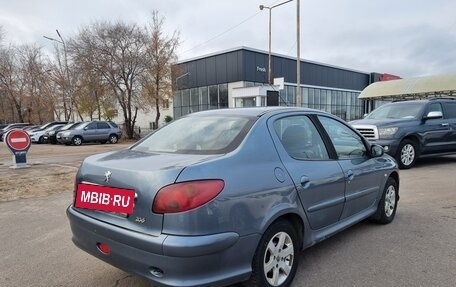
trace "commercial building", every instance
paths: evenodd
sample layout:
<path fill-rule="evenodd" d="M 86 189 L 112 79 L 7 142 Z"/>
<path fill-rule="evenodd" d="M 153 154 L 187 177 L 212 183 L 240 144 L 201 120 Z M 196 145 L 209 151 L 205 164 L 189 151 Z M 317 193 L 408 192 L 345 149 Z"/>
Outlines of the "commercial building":
<path fill-rule="evenodd" d="M 240 47 L 180 62 L 177 64 L 179 73 L 173 80 L 177 88 L 173 104 L 174 119 L 190 113 L 204 110 L 234 107 L 241 107 L 275 105 L 286 106 L 296 106 L 296 58 L 272 53 L 272 78 L 276 78 L 276 85 L 268 85 L 268 52 L 245 47 Z M 398 78 L 392 75 L 363 72 L 305 60 L 301 60 L 301 84 L 302 106 L 327 111 L 346 120 L 361 118 L 366 109 L 363 102 L 358 99 L 360 92 L 371 83 L 385 79 Z"/>

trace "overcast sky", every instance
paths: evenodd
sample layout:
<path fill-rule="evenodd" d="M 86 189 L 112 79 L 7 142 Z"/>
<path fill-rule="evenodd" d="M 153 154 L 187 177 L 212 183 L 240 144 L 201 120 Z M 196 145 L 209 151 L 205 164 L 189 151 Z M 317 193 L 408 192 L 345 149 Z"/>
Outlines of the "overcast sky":
<path fill-rule="evenodd" d="M 301 58 L 367 72 L 392 73 L 404 78 L 449 73 L 456 75 L 456 0 L 384 0 L 380 1 L 362 0 L 301 0 Z M 150 19 L 151 11 L 158 10 L 166 19 L 166 31 L 170 33 L 179 29 L 182 42 L 178 54 L 181 60 L 240 46 L 244 46 L 267 51 L 268 47 L 268 10 L 259 11 L 259 4 L 270 6 L 283 2 L 272 0 L 87 0 L 0 0 L 0 23 L 5 33 L 4 43 L 35 43 L 47 50 L 52 51 L 52 43 L 42 36 L 57 37 L 55 29 L 65 38 L 74 36 L 81 27 L 100 20 L 120 20 L 145 25 Z M 272 52 L 292 56 L 296 56 L 296 0 L 272 10 Z"/>

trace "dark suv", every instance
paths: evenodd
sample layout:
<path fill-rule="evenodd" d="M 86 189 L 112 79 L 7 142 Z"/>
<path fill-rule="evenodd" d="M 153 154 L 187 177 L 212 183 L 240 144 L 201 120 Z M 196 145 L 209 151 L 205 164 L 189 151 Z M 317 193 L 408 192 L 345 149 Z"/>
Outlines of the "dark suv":
<path fill-rule="evenodd" d="M 387 153 L 396 158 L 400 168 L 405 169 L 411 168 L 415 164 L 417 157 L 426 157 L 456 153 L 456 99 L 450 98 L 432 98 L 434 99 L 393 102 L 383 105 L 373 111 L 363 119 L 350 122 L 351 125 L 367 138 L 370 142 L 381 145 Z"/>

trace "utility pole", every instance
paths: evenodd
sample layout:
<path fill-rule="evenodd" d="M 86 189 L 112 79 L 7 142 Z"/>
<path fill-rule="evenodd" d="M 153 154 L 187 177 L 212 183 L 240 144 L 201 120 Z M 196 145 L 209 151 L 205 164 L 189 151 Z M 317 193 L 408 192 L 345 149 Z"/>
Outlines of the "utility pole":
<path fill-rule="evenodd" d="M 60 39 L 60 41 L 54 38 L 46 36 L 42 36 L 47 39 L 63 45 L 64 55 L 64 61 L 66 77 L 65 84 L 65 93 L 67 93 L 69 97 L 70 101 L 70 111 L 68 115 L 65 114 L 65 120 L 70 120 L 70 116 L 71 116 L 74 123 L 75 119 L 74 112 L 74 107 L 73 94 L 71 86 L 71 81 L 69 71 L 67 55 L 67 49 L 66 44 L 63 38 L 59 32 L 57 28 L 56 30 L 57 34 Z M 65 112 L 66 114 L 66 105 L 65 98 L 63 103 Z"/>
<path fill-rule="evenodd" d="M 301 107 L 302 103 L 301 86 L 300 88 L 301 82 L 301 78 L 300 63 L 301 65 L 300 56 L 300 0 L 297 0 L 297 80 L 296 101 L 296 106 Z"/>
<path fill-rule="evenodd" d="M 292 0 L 288 0 L 270 7 L 263 5 L 259 5 L 260 10 L 267 9 L 269 10 L 269 41 L 268 60 L 268 84 L 272 86 L 272 43 L 272 31 L 271 33 L 272 27 L 272 13 L 271 13 L 273 8 L 283 5 L 289 2 L 294 1 Z"/>

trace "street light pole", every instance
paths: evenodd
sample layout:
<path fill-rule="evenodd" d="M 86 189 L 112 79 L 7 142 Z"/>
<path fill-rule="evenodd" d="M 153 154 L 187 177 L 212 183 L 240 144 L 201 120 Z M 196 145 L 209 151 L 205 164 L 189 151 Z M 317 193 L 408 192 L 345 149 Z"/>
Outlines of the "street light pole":
<path fill-rule="evenodd" d="M 67 115 L 65 113 L 65 120 L 70 120 L 70 114 L 72 117 L 73 122 L 75 121 L 74 110 L 74 104 L 72 95 L 71 82 L 69 71 L 67 56 L 67 51 L 66 44 L 63 38 L 59 32 L 57 28 L 56 30 L 57 35 L 60 39 L 60 41 L 56 39 L 51 37 L 43 36 L 45 38 L 63 45 L 64 53 L 65 71 L 67 80 L 66 81 L 65 89 L 68 94 L 69 94 L 70 102 L 70 113 L 67 119 Z M 66 104 L 64 101 L 64 106 L 66 106 Z"/>
<path fill-rule="evenodd" d="M 269 38 L 268 57 L 268 84 L 271 85 L 272 83 L 271 79 L 272 75 L 272 66 L 271 62 L 272 56 L 271 57 L 272 46 L 271 41 L 272 43 L 272 31 L 271 33 L 272 27 L 272 12 L 271 14 L 272 8 L 270 8 L 269 11 Z"/>
<path fill-rule="evenodd" d="M 190 73 L 188 72 L 185 73 L 175 78 L 175 84 L 177 90 L 178 88 L 178 80 L 186 76 L 190 75 Z"/>
<path fill-rule="evenodd" d="M 300 0 L 297 0 L 297 80 L 296 101 L 296 106 L 301 107 L 302 103 L 301 87 L 300 86 L 301 79 L 300 62 L 301 64 L 300 57 Z"/>
<path fill-rule="evenodd" d="M 283 5 L 289 2 L 294 1 L 292 0 L 288 0 L 270 7 L 263 5 L 259 5 L 260 10 L 267 9 L 269 10 L 269 41 L 268 60 L 268 84 L 272 85 L 272 65 L 271 61 L 272 57 L 271 53 L 272 49 L 272 23 L 272 14 L 271 12 L 273 8 Z"/>

